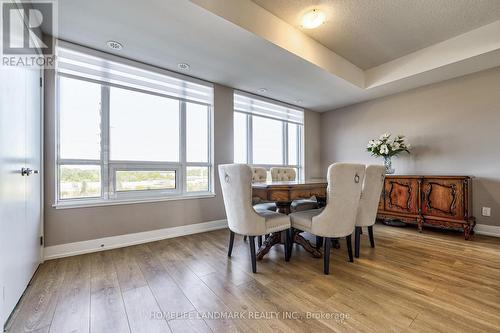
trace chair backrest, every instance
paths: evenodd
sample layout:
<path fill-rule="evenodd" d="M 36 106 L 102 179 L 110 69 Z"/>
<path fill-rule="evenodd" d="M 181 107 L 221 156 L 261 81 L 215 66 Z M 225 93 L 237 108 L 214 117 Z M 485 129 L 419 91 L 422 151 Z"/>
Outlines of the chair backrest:
<path fill-rule="evenodd" d="M 295 169 L 291 168 L 278 167 L 274 167 L 270 169 L 272 181 L 292 181 L 296 180 L 296 173 Z"/>
<path fill-rule="evenodd" d="M 314 217 L 312 221 L 311 232 L 316 235 L 326 237 L 343 237 L 352 234 L 354 230 L 361 192 L 365 171 L 365 165 L 361 164 L 340 163 L 336 163 L 329 166 L 327 176 L 328 181 L 327 198 L 327 205 L 320 214 Z"/>
<path fill-rule="evenodd" d="M 379 204 L 384 182 L 385 174 L 385 167 L 381 165 L 367 165 L 366 167 L 365 174 L 357 216 L 356 222 L 356 226 L 370 226 L 375 223 Z"/>
<path fill-rule="evenodd" d="M 240 164 L 227 164 L 218 166 L 220 180 L 229 228 L 234 232 L 243 235 L 251 235 L 249 236 L 261 235 L 265 233 L 265 219 L 256 213 L 252 206 L 252 170 L 248 165 Z"/>
<path fill-rule="evenodd" d="M 265 182 L 267 179 L 267 171 L 265 168 L 259 167 L 251 167 L 252 173 L 252 182 Z"/>

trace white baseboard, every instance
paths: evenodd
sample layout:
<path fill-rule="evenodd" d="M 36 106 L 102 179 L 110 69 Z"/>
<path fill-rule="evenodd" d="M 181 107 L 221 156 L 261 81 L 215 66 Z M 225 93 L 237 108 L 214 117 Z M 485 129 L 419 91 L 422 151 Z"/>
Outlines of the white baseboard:
<path fill-rule="evenodd" d="M 227 227 L 227 220 L 217 220 L 208 222 L 168 228 L 136 233 L 102 238 L 58 245 L 46 247 L 44 250 L 44 258 L 47 260 L 77 255 L 123 247 L 161 240 L 176 237 L 215 230 L 222 229 Z"/>
<path fill-rule="evenodd" d="M 476 234 L 485 235 L 489 236 L 500 237 L 500 226 L 495 226 L 480 224 L 476 224 L 474 231 Z"/>

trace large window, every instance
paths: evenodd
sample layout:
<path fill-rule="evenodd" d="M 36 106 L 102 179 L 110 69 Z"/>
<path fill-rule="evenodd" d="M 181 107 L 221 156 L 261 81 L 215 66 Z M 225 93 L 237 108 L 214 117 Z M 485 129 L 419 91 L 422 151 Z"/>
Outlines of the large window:
<path fill-rule="evenodd" d="M 73 53 L 63 50 L 58 60 L 57 89 L 58 106 L 57 119 L 58 128 L 57 143 L 57 203 L 61 205 L 130 200 L 211 194 L 212 190 L 211 134 L 212 87 L 203 86 L 196 93 L 197 86 L 190 82 L 184 84 L 178 79 L 141 70 L 112 63 L 102 67 L 100 75 L 91 77 L 84 62 L 75 71 L 75 61 L 86 57 L 78 52 L 78 59 Z M 119 68 L 128 75 L 120 73 L 115 81 L 111 79 Z M 179 83 L 177 92 L 172 88 L 174 79 Z M 88 56 L 87 62 L 91 62 L 95 57 Z"/>
<path fill-rule="evenodd" d="M 302 173 L 302 144 L 303 110 L 237 91 L 234 96 L 235 105 L 234 122 L 234 163 L 244 163 L 264 167 L 268 169 L 274 166 L 283 166 L 295 168 L 300 178 Z"/>

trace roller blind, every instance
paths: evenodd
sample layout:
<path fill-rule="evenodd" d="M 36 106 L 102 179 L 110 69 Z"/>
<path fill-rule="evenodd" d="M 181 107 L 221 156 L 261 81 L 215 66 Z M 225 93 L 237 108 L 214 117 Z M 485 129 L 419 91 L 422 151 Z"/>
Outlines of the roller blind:
<path fill-rule="evenodd" d="M 271 100 L 258 96 L 238 91 L 234 93 L 234 107 L 235 111 L 281 120 L 300 124 L 304 124 L 304 111 L 303 109 L 279 102 Z"/>
<path fill-rule="evenodd" d="M 60 74 L 79 77 L 107 84 L 138 89 L 182 99 L 213 105 L 213 85 L 207 82 L 157 68 L 109 54 L 59 40 L 57 46 L 56 70 Z"/>

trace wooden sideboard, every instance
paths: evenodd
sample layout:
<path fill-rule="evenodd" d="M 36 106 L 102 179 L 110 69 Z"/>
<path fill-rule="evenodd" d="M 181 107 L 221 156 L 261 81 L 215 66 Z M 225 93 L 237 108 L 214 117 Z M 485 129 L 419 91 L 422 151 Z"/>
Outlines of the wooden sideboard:
<path fill-rule="evenodd" d="M 386 220 L 399 220 L 406 223 L 417 224 L 421 233 L 423 225 L 452 229 L 457 229 L 463 231 L 466 240 L 470 240 L 475 224 L 475 219 L 472 215 L 472 190 L 471 177 L 465 176 L 426 176 L 386 175 L 384 187 L 379 205 L 378 218 Z"/>

